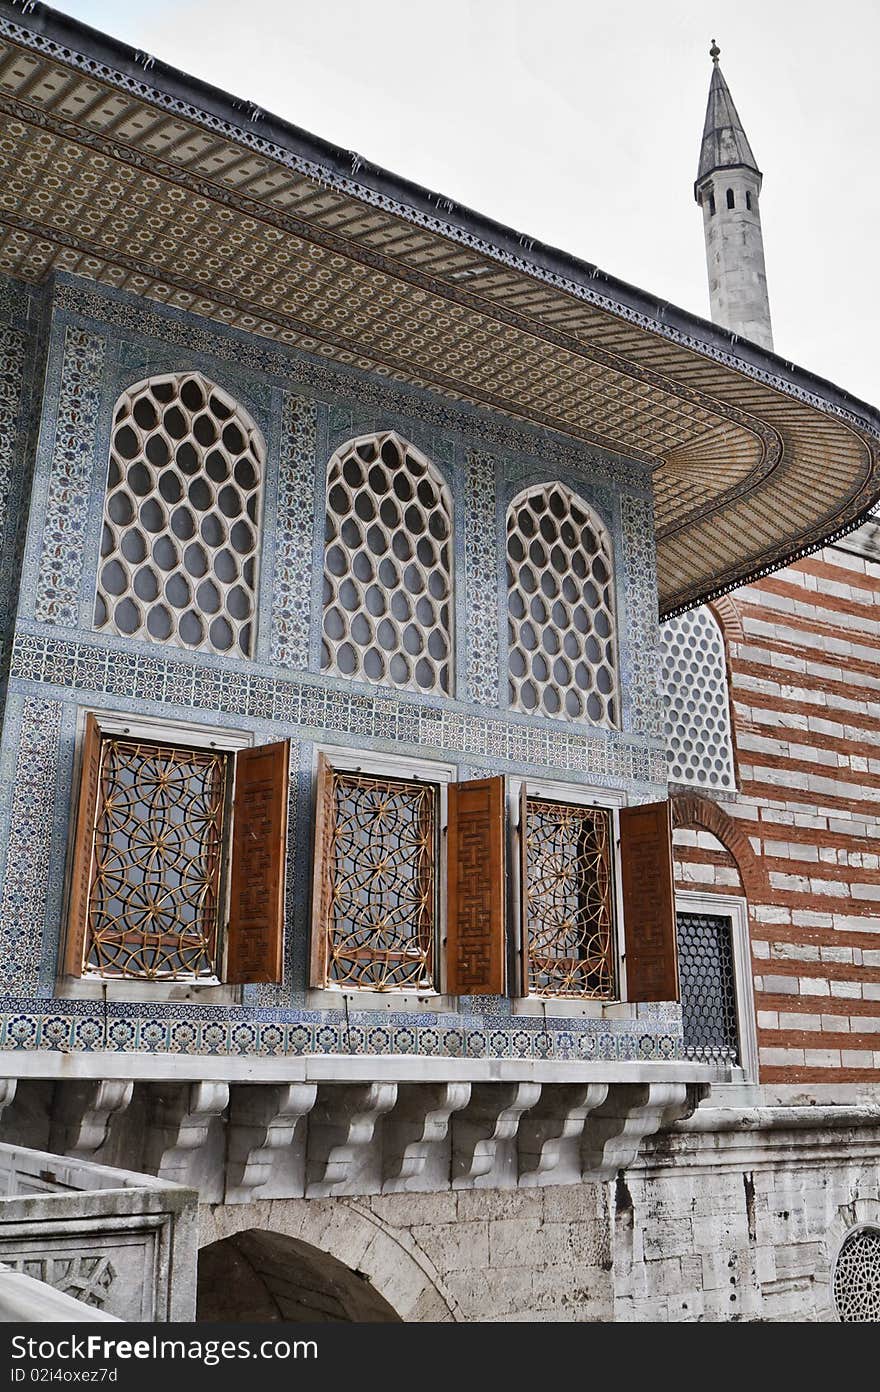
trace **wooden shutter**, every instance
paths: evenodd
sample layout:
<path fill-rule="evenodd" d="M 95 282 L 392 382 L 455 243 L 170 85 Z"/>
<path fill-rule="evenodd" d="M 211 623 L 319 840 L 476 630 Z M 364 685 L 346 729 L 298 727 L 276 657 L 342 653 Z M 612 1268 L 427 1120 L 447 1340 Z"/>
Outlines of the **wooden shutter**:
<path fill-rule="evenodd" d="M 528 900 L 528 864 L 527 845 L 528 825 L 527 821 L 528 799 L 527 785 L 523 781 L 519 795 L 519 820 L 518 835 L 519 841 L 520 875 L 519 903 L 520 909 L 520 979 L 519 994 L 524 997 L 528 996 L 530 976 L 529 969 Z"/>
<path fill-rule="evenodd" d="M 67 929 L 65 939 L 63 971 L 67 976 L 82 976 L 88 920 L 89 898 L 92 877 L 96 811 L 100 776 L 101 754 L 101 735 L 95 717 L 90 711 L 86 717 L 82 751 L 79 792 L 75 815 L 76 819 L 71 872 Z"/>
<path fill-rule="evenodd" d="M 289 740 L 241 751 L 235 756 L 235 789 L 233 807 L 230 912 L 227 936 L 226 980 L 233 983 L 280 982 L 282 973 L 289 753 Z"/>
<path fill-rule="evenodd" d="M 505 782 L 503 776 L 451 784 L 448 790 L 447 877 L 447 924 L 446 990 L 451 994 L 505 994 L 506 967 Z"/>
<path fill-rule="evenodd" d="M 316 799 L 313 876 L 312 920 L 310 966 L 310 985 L 316 989 L 327 985 L 328 940 L 332 902 L 331 854 L 335 814 L 333 790 L 333 769 L 325 756 L 319 753 L 317 764 Z"/>
<path fill-rule="evenodd" d="M 634 1002 L 679 1000 L 678 962 L 672 853 L 671 809 L 668 800 L 620 810 L 621 859 L 626 953 L 627 998 Z"/>

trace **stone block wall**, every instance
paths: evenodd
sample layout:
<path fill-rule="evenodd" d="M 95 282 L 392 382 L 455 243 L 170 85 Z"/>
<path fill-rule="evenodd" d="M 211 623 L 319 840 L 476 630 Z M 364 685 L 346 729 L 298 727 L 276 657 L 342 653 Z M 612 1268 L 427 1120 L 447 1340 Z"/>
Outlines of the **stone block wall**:
<path fill-rule="evenodd" d="M 733 1125 L 713 1111 L 650 1141 L 637 1163 L 611 1183 L 542 1188 L 531 1192 L 491 1190 L 202 1206 L 200 1245 L 253 1229 L 289 1234 L 328 1253 L 366 1277 L 403 1319 L 712 1322 L 837 1319 L 832 1287 L 836 1258 L 847 1235 L 880 1219 L 877 1161 L 880 1156 L 880 1115 L 876 1108 L 852 1109 L 841 1126 L 819 1118 L 808 1126 L 800 1108 L 793 1122 L 780 1108 L 757 1111 Z"/>

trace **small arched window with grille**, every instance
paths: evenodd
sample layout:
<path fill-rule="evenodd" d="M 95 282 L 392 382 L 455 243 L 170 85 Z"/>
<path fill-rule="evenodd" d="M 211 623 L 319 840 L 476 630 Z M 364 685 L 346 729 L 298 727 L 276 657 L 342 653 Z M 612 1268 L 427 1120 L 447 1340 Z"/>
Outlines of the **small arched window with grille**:
<path fill-rule="evenodd" d="M 125 390 L 117 401 L 113 419 L 94 619 L 96 629 L 192 649 L 249 657 L 253 654 L 261 503 L 265 455 L 262 436 L 251 418 L 233 398 L 198 372 L 151 377 Z"/>
<path fill-rule="evenodd" d="M 436 468 L 420 451 L 392 432 L 357 438 L 336 451 L 328 468 L 324 572 L 322 670 L 355 680 L 432 693 L 452 693 L 452 509 L 450 492 Z"/>
<path fill-rule="evenodd" d="M 526 489 L 511 502 L 507 519 L 507 582 L 508 586 L 509 698 L 511 707 L 528 713 L 611 726 L 619 724 L 619 708 L 611 542 L 605 527 L 587 504 L 559 482 Z"/>
<path fill-rule="evenodd" d="M 708 606 L 701 606 L 667 622 L 661 629 L 661 645 L 665 710 L 665 727 L 669 776 L 672 781 L 705 789 L 736 790 L 726 659 L 722 633 Z"/>

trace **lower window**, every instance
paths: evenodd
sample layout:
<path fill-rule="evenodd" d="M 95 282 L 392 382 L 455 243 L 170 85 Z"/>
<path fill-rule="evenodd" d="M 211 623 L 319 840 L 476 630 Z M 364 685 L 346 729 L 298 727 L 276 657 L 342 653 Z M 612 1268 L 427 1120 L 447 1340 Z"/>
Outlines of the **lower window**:
<path fill-rule="evenodd" d="M 83 972 L 107 978 L 134 977 L 145 980 L 218 977 L 219 925 L 225 875 L 230 757 L 227 753 L 109 737 L 101 740 L 100 771 L 95 812 L 93 865 L 88 900 Z"/>
<path fill-rule="evenodd" d="M 735 965 L 731 918 L 727 915 L 678 911 L 677 918 L 679 969 L 685 1055 L 694 1060 L 728 1062 L 740 1065 L 740 1056 Z"/>
<path fill-rule="evenodd" d="M 69 976 L 128 981 L 267 982 L 281 979 L 289 747 L 287 743 L 232 749 L 233 735 L 219 749 L 207 734 L 199 745 L 186 742 L 187 729 L 89 713 L 84 725 L 63 970 Z"/>
<path fill-rule="evenodd" d="M 322 757 L 319 768 L 314 944 L 318 961 L 313 964 L 313 983 L 354 989 L 434 991 L 438 909 L 439 787 L 432 783 L 334 768 Z"/>
<path fill-rule="evenodd" d="M 523 911 L 524 973 L 528 995 L 612 999 L 615 992 L 613 926 L 614 914 L 612 813 L 608 809 L 546 800 L 526 793 L 523 798 Z"/>

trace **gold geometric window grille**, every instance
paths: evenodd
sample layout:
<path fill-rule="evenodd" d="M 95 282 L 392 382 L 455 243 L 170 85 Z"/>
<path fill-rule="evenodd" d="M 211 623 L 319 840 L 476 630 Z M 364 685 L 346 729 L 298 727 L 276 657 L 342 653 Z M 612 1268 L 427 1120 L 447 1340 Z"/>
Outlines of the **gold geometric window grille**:
<path fill-rule="evenodd" d="M 437 914 L 438 786 L 395 778 L 380 778 L 328 768 L 323 812 L 319 812 L 319 826 L 323 827 L 323 854 L 318 866 L 318 932 L 322 937 L 325 983 L 351 988 L 433 990 Z"/>
<path fill-rule="evenodd" d="M 427 692 L 450 693 L 452 644 L 451 573 L 452 510 L 449 492 L 438 472 L 425 456 L 393 432 L 354 439 L 335 453 L 328 469 L 324 569 L 322 669 L 356 680 Z"/>
<path fill-rule="evenodd" d="M 110 736 L 101 739 L 98 794 L 92 829 L 93 849 L 87 909 L 83 975 L 160 980 L 216 977 L 218 973 L 218 928 L 222 897 L 230 758 L 227 754 Z"/>
<path fill-rule="evenodd" d="M 508 590 L 509 700 L 512 708 L 534 714 L 613 727 L 619 724 L 618 690 L 611 544 L 606 530 L 589 506 L 559 483 L 530 488 L 517 496 L 510 505 L 507 522 L 507 576 Z"/>
<path fill-rule="evenodd" d="M 261 496 L 265 455 L 261 434 L 246 412 L 229 395 L 198 372 L 152 377 L 125 390 L 115 405 L 94 616 L 94 627 L 140 639 L 177 644 L 189 649 L 250 656 L 253 652 Z"/>
<path fill-rule="evenodd" d="M 523 830 L 524 971 L 529 995 L 606 999 L 614 998 L 613 932 L 612 813 L 607 809 L 562 803 L 524 795 L 521 823 Z"/>

